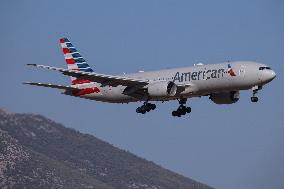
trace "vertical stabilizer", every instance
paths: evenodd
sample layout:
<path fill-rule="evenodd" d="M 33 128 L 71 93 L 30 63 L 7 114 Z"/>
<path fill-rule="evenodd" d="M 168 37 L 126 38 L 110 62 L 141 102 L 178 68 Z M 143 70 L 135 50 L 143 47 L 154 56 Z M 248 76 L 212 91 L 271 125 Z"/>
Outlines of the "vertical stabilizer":
<path fill-rule="evenodd" d="M 82 56 L 67 38 L 64 37 L 60 39 L 60 43 L 62 48 L 67 65 L 68 69 L 71 70 L 76 70 L 86 72 L 93 72 L 92 68 L 87 64 L 85 60 Z M 71 77 L 72 83 L 72 85 L 79 84 L 88 83 L 91 81 L 87 80 L 80 80 L 73 77 Z"/>

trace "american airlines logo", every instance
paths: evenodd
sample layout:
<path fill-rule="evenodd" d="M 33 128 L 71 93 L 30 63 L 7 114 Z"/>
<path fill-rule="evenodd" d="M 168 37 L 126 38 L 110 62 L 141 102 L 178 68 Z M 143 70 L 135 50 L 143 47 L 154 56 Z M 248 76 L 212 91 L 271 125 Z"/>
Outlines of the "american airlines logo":
<path fill-rule="evenodd" d="M 174 82 L 177 81 L 182 82 L 186 81 L 203 80 L 207 80 L 213 78 L 217 78 L 224 77 L 225 70 L 224 69 L 212 70 L 209 69 L 209 70 L 198 71 L 194 72 L 189 72 L 183 73 L 177 72 L 174 77 Z"/>
<path fill-rule="evenodd" d="M 226 70 L 222 68 L 220 69 L 215 69 L 203 70 L 192 72 L 188 72 L 184 73 L 176 72 L 175 76 L 174 77 L 174 83 L 175 81 L 182 82 L 187 81 L 202 80 L 206 80 L 213 79 L 222 78 L 226 75 L 223 74 L 229 73 L 230 76 L 236 76 L 236 75 L 232 68 L 230 64 L 228 64 L 228 71 L 224 71 Z"/>

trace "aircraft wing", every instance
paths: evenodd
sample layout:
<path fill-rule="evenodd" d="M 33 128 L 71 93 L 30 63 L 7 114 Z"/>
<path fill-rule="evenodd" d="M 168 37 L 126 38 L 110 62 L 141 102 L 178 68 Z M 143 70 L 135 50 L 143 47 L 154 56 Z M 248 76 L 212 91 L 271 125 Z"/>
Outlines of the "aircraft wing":
<path fill-rule="evenodd" d="M 26 64 L 29 66 L 36 66 L 34 67 L 44 68 L 52 70 L 58 71 L 65 75 L 75 77 L 78 79 L 84 79 L 99 83 L 100 83 L 105 86 L 106 85 L 112 86 L 116 86 L 120 85 L 132 87 L 130 86 L 140 86 L 142 87 L 148 84 L 149 84 L 149 80 L 138 79 L 112 75 L 101 74 L 93 72 L 87 72 L 75 70 L 71 70 L 60 68 L 42 65 L 34 64 Z"/>
<path fill-rule="evenodd" d="M 73 90 L 71 91 L 77 90 L 81 90 L 79 89 L 74 87 L 68 86 L 59 85 L 49 84 L 42 83 L 28 82 L 23 83 L 25 84 L 39 86 L 41 86 L 51 88 L 61 89 L 68 90 Z"/>

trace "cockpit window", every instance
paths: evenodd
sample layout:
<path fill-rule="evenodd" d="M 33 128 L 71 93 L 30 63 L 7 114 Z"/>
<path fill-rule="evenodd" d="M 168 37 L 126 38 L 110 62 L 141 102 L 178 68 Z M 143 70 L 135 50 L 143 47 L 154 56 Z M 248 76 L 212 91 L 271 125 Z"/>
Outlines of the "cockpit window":
<path fill-rule="evenodd" d="M 259 70 L 271 70 L 271 68 L 269 67 L 259 67 Z"/>

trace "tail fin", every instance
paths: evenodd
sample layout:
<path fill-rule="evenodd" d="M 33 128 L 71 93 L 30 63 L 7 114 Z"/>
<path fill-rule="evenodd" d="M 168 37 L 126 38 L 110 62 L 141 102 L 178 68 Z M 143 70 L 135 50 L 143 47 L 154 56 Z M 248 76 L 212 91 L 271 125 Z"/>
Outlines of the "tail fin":
<path fill-rule="evenodd" d="M 64 38 L 60 38 L 60 42 L 65 59 L 69 70 L 75 70 L 87 72 L 93 72 L 93 71 L 89 65 L 87 64 L 85 60 L 77 50 L 71 43 L 67 38 L 63 37 Z M 91 81 L 85 80 L 77 80 L 76 78 L 72 77 L 71 76 L 72 83 L 73 85 L 78 84 L 87 83 Z"/>

